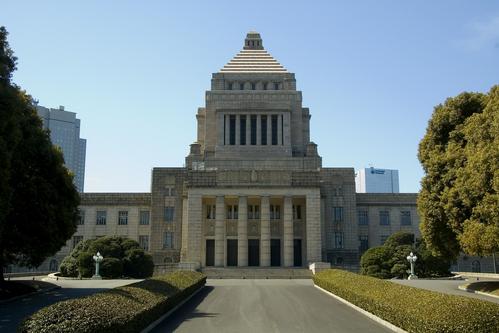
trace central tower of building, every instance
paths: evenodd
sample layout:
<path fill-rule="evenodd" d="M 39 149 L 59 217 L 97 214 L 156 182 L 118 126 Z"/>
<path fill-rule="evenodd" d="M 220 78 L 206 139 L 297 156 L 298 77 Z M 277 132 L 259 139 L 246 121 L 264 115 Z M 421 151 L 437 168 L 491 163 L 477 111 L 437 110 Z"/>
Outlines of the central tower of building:
<path fill-rule="evenodd" d="M 211 90 L 206 92 L 206 105 L 197 111 L 197 141 L 191 145 L 190 153 L 186 159 L 187 171 L 183 203 L 181 261 L 198 263 L 203 266 L 305 266 L 309 261 L 321 261 L 320 195 L 319 183 L 321 162 L 315 143 L 310 142 L 309 125 L 310 116 L 307 108 L 302 107 L 302 93 L 296 90 L 295 74 L 290 73 L 265 50 L 259 33 L 250 31 L 245 39 L 243 49 L 218 72 L 212 75 Z"/>

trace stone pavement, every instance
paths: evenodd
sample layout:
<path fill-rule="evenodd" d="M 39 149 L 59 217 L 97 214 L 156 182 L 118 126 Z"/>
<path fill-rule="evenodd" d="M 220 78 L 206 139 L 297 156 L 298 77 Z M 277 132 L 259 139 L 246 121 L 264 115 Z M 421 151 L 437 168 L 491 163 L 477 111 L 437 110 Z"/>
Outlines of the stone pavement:
<path fill-rule="evenodd" d="M 464 291 L 458 289 L 458 286 L 466 284 L 474 280 L 467 281 L 463 280 L 427 280 L 423 279 L 413 280 L 398 280 L 394 279 L 389 281 L 396 283 L 413 287 L 455 295 L 462 296 L 479 299 L 492 302 L 499 304 L 499 299 L 497 298 L 487 296 Z"/>
<path fill-rule="evenodd" d="M 55 280 L 44 277 L 34 277 L 60 286 L 60 289 L 55 290 L 24 297 L 8 303 L 0 304 L 0 332 L 15 332 L 18 326 L 25 317 L 46 306 L 62 300 L 81 297 L 92 294 L 96 292 L 136 282 L 141 280 L 134 280 L 130 279 L 122 280 Z M 27 279 L 31 281 L 32 277 L 26 277 L 24 278 L 16 278 L 10 280 L 18 280 Z"/>
<path fill-rule="evenodd" d="M 391 332 L 391 331 L 314 287 L 311 279 L 301 280 L 297 279 L 289 280 L 232 280 L 228 279 L 216 280 L 209 279 L 203 290 L 154 329 L 153 332 L 239 332 L 373 332 Z"/>

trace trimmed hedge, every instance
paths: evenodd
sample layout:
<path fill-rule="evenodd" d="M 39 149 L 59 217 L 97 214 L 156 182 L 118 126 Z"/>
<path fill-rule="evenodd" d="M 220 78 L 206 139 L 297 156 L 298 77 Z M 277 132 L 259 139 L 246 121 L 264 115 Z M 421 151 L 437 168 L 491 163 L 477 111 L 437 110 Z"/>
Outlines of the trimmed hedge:
<path fill-rule="evenodd" d="M 119 332 L 124 333 L 139 332 L 190 295 L 206 283 L 206 276 L 198 272 L 184 271 L 180 271 L 146 280 L 125 286 L 112 289 L 81 298 L 58 302 L 42 309 L 25 319 L 18 329 L 19 332 L 59 332 L 100 333 Z"/>
<path fill-rule="evenodd" d="M 425 333 L 434 332 L 444 333 L 453 332 L 459 333 L 470 332 L 499 333 L 499 305 L 494 303 L 466 297 L 445 294 L 401 285 L 367 276 L 360 275 L 340 270 L 326 270 L 315 275 L 313 279 L 316 285 L 405 330 L 409 332 Z"/>

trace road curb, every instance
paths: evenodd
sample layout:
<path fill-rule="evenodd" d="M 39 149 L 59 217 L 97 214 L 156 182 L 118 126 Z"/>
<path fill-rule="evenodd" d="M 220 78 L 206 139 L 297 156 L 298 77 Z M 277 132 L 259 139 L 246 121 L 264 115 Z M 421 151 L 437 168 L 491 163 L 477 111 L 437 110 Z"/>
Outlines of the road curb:
<path fill-rule="evenodd" d="M 473 293 L 481 295 L 490 297 L 499 299 L 499 296 L 494 295 L 487 293 L 475 290 L 467 288 L 464 286 L 458 286 L 458 289 L 464 291 L 471 293 Z"/>
<path fill-rule="evenodd" d="M 141 333 L 147 333 L 154 329 L 157 326 L 164 320 L 167 318 L 179 308 L 185 304 L 188 301 L 202 290 L 205 286 L 206 285 L 203 285 L 195 291 L 188 297 L 178 304 L 172 309 L 163 315 L 155 321 L 142 330 Z"/>
<path fill-rule="evenodd" d="M 5 300 L 0 301 L 0 305 L 12 302 L 23 298 L 37 295 L 45 292 L 49 292 L 54 290 L 61 289 L 61 286 L 56 286 L 52 287 L 43 289 L 30 293 L 22 295 L 16 296 L 12 298 Z"/>
<path fill-rule="evenodd" d="M 339 301 L 361 313 L 366 316 L 372 320 L 389 329 L 397 333 L 408 333 L 408 332 L 373 314 L 357 306 L 338 296 L 314 284 L 314 287 L 318 289 Z"/>

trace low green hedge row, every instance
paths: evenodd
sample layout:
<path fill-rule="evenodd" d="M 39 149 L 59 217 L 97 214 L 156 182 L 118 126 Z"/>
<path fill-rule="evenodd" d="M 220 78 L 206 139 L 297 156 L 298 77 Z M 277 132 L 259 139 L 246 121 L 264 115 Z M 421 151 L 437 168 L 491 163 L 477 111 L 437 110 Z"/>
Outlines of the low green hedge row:
<path fill-rule="evenodd" d="M 409 332 L 419 332 L 423 333 L 436 332 L 442 333 L 455 332 L 463 333 L 468 332 L 499 332 L 499 305 L 494 303 L 460 296 L 449 295 L 401 285 L 367 276 L 360 275 L 340 270 L 326 270 L 315 275 L 313 279 L 316 285 Z"/>
<path fill-rule="evenodd" d="M 205 283 L 207 277 L 198 272 L 180 271 L 165 275 L 156 277 L 125 286 L 112 289 L 81 298 L 59 302 L 41 309 L 23 321 L 17 331 L 22 332 L 87 332 L 100 333 L 117 332 L 125 333 L 132 332 L 139 332 L 190 295 Z"/>

